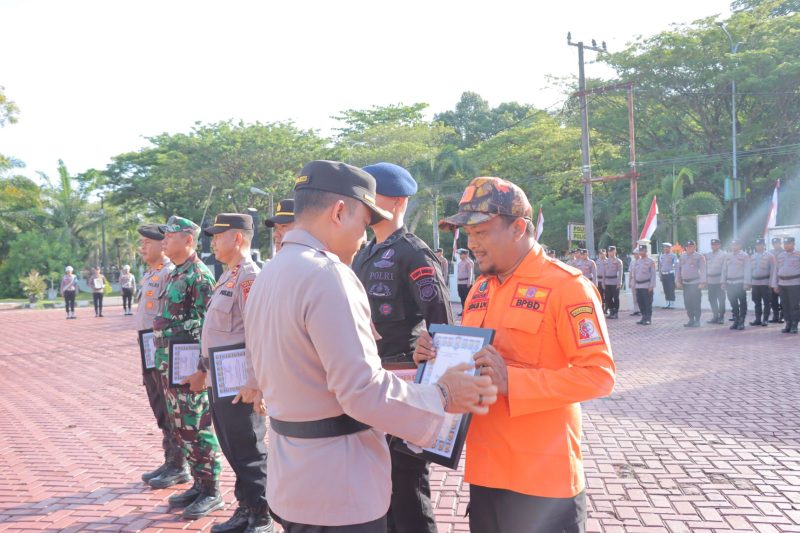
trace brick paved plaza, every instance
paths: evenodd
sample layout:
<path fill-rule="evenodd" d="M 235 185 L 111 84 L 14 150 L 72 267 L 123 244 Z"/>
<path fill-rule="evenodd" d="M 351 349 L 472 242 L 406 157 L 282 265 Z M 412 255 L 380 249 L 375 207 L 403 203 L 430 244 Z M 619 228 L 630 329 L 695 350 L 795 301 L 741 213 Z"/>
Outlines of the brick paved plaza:
<path fill-rule="evenodd" d="M 627 314 L 610 326 L 619 379 L 613 396 L 585 404 L 584 446 L 590 501 L 588 532 L 694 531 L 800 531 L 800 337 L 780 334 L 776 325 L 737 332 L 722 326 L 684 329 L 684 312 L 656 310 L 652 327 L 637 326 Z M 139 480 L 141 473 L 160 464 L 159 438 L 142 387 L 132 317 L 122 317 L 120 308 L 110 307 L 104 319 L 94 319 L 91 309 L 78 309 L 79 320 L 65 321 L 63 311 L 0 311 L 0 530 L 127 531 L 206 530 L 232 513 L 230 508 L 194 522 L 184 522 L 167 508 L 166 500 L 175 490 L 150 490 Z M 467 531 L 464 515 L 468 492 L 460 473 L 436 468 L 431 476 L 440 531 Z M 232 478 L 226 464 L 223 480 L 226 502 L 232 502 Z"/>

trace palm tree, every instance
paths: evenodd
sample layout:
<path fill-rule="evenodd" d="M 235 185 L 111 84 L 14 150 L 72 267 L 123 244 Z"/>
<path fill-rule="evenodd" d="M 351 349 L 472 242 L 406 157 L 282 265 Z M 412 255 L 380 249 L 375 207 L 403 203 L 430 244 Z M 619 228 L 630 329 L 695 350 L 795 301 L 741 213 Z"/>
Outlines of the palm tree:
<path fill-rule="evenodd" d="M 659 214 L 663 216 L 668 225 L 671 242 L 675 243 L 694 235 L 696 227 L 696 217 L 700 214 L 720 213 L 724 210 L 722 203 L 712 192 L 700 191 L 685 195 L 685 184 L 694 185 L 694 173 L 691 169 L 684 167 L 675 176 L 674 169 L 671 176 L 666 176 L 662 181 L 660 190 L 651 191 L 643 200 L 648 206 L 654 194 L 660 199 Z"/>
<path fill-rule="evenodd" d="M 97 224 L 100 218 L 89 215 L 89 196 L 93 189 L 93 183 L 89 180 L 78 181 L 78 186 L 76 187 L 73 179 L 69 174 L 63 160 L 58 159 L 58 180 L 55 184 L 45 173 L 39 173 L 45 182 L 44 195 L 47 200 L 47 211 L 52 225 L 55 229 L 63 231 L 64 240 L 71 245 L 79 245 L 83 233 Z"/>

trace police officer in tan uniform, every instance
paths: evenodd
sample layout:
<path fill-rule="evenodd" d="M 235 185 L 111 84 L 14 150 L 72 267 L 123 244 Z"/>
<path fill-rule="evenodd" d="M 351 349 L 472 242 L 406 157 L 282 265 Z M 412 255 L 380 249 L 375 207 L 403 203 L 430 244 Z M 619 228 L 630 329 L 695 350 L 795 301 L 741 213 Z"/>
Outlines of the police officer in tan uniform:
<path fill-rule="evenodd" d="M 238 507 L 229 521 L 212 526 L 212 533 L 246 532 L 251 533 L 272 533 L 273 525 L 266 498 L 266 425 L 260 391 L 246 386 L 236 398 L 224 397 L 211 401 L 211 417 L 222 451 L 236 475 L 234 494 L 238 502 Z M 201 336 L 201 359 L 199 372 L 190 380 L 193 390 L 198 391 L 212 385 L 209 357 L 209 349 L 241 344 L 245 342 L 244 321 L 244 308 L 251 287 L 260 269 L 251 258 L 250 247 L 254 232 L 252 216 L 246 214 L 224 213 L 216 216 L 213 225 L 204 229 L 204 233 L 212 237 L 211 245 L 216 258 L 228 267 L 217 282 L 208 303 Z"/>
<path fill-rule="evenodd" d="M 652 312 L 653 292 L 656 285 L 656 275 L 657 267 L 654 260 L 647 255 L 647 246 L 641 245 L 639 248 L 639 256 L 631 270 L 631 283 L 634 290 L 642 318 L 637 324 L 644 325 L 650 325 L 652 322 Z"/>
<path fill-rule="evenodd" d="M 705 257 L 696 251 L 696 242 L 689 239 L 686 243 L 686 251 L 681 254 L 675 271 L 676 275 L 676 286 L 683 289 L 684 304 L 689 320 L 683 327 L 700 327 L 702 289 L 706 282 L 706 268 Z"/>
<path fill-rule="evenodd" d="M 484 414 L 496 399 L 496 389 L 487 380 L 462 373 L 466 366 L 449 369 L 435 385 L 410 384 L 382 368 L 371 324 L 369 302 L 363 285 L 349 267 L 369 225 L 392 215 L 376 205 L 376 180 L 364 170 L 339 162 L 315 161 L 306 165 L 297 179 L 295 193 L 295 228 L 285 235 L 282 250 L 264 268 L 253 285 L 245 311 L 245 332 L 258 384 L 262 389 L 270 417 L 267 492 L 270 508 L 287 533 L 385 533 L 391 492 L 390 457 L 384 433 L 390 433 L 421 447 L 431 446 L 444 421 L 444 411 Z"/>
<path fill-rule="evenodd" d="M 742 250 L 742 242 L 736 238 L 731 244 L 731 253 L 727 254 L 722 274 L 722 287 L 726 292 L 730 302 L 733 316 L 733 323 L 729 329 L 736 330 L 744 330 L 747 310 L 747 296 L 746 291 L 750 288 L 751 280 L 751 267 L 749 255 Z"/>
<path fill-rule="evenodd" d="M 751 271 L 752 289 L 751 298 L 754 303 L 755 311 L 755 320 L 749 323 L 751 325 L 768 326 L 772 297 L 773 293 L 769 285 L 776 265 L 776 256 L 765 250 L 765 239 L 760 238 L 756 240 L 756 250 L 751 257 Z"/>
<path fill-rule="evenodd" d="M 706 254 L 706 269 L 708 296 L 713 316 L 707 323 L 723 324 L 726 307 L 725 291 L 722 287 L 722 273 L 725 265 L 726 253 L 721 250 L 721 243 L 719 239 L 711 239 L 711 245 L 712 251 Z"/>
<path fill-rule="evenodd" d="M 276 208 L 276 212 L 274 216 L 265 220 L 264 225 L 268 228 L 273 229 L 273 240 L 276 252 L 280 251 L 284 235 L 294 226 L 294 200 L 290 198 L 279 200 Z"/>
<path fill-rule="evenodd" d="M 169 259 L 164 255 L 161 242 L 165 236 L 158 230 L 158 224 L 147 224 L 139 227 L 137 231 L 140 235 L 139 246 L 140 255 L 147 266 L 147 270 L 142 277 L 137 298 L 138 303 L 134 317 L 136 330 L 145 330 L 152 329 L 154 320 L 163 310 L 163 303 L 159 298 L 166 284 L 167 279 L 174 266 Z M 164 463 L 156 469 L 142 475 L 142 480 L 147 482 L 168 470 L 182 471 L 185 464 L 180 445 L 174 438 L 174 434 L 171 430 L 171 421 L 166 410 L 165 394 L 157 369 L 143 370 L 143 381 L 151 408 L 162 433 L 162 446 L 165 457 Z"/>
<path fill-rule="evenodd" d="M 769 323 L 784 323 L 783 312 L 783 307 L 780 293 L 772 290 L 771 301 L 772 317 L 769 321 Z M 777 266 L 777 257 L 783 253 L 782 241 L 780 237 L 773 237 L 771 240 L 772 248 L 769 253 L 774 256 Z"/>
<path fill-rule="evenodd" d="M 798 322 L 800 322 L 800 251 L 795 250 L 795 237 L 784 237 L 784 251 L 777 257 L 777 266 L 771 284 L 775 292 L 780 292 L 785 322 L 785 326 L 782 333 L 798 334 Z"/>
<path fill-rule="evenodd" d="M 620 289 L 622 284 L 624 266 L 622 261 L 617 256 L 617 251 L 616 246 L 608 246 L 608 255 L 603 268 L 603 285 L 605 293 L 603 300 L 608 309 L 608 319 L 617 319 L 620 305 L 619 298 Z"/>

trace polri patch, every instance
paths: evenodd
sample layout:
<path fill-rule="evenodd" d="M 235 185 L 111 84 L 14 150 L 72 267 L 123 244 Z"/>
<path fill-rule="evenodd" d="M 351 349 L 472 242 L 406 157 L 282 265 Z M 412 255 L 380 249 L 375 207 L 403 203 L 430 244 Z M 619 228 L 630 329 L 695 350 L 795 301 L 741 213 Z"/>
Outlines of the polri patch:
<path fill-rule="evenodd" d="M 511 300 L 510 307 L 517 309 L 524 309 L 541 313 L 545 312 L 546 306 L 551 290 L 550 288 L 536 286 L 522 283 L 518 283 Z"/>
<path fill-rule="evenodd" d="M 393 309 L 392 305 L 388 303 L 384 303 L 379 307 L 379 311 L 381 315 L 386 316 L 390 315 Z"/>
<path fill-rule="evenodd" d="M 246 301 L 253 283 L 253 280 L 245 280 L 240 282 L 240 288 L 241 288 L 244 299 Z"/>
<path fill-rule="evenodd" d="M 415 282 L 421 300 L 427 302 L 433 301 L 438 296 L 438 290 L 435 279 L 430 277 L 426 277 Z"/>

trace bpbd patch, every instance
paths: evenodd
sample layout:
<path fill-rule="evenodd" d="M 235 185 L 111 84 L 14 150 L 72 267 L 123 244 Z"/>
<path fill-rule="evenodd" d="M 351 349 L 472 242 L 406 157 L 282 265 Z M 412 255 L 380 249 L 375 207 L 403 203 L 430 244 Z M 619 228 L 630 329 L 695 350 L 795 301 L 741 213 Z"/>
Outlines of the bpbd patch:
<path fill-rule="evenodd" d="M 522 283 L 518 283 L 511 300 L 510 307 L 517 309 L 524 309 L 536 312 L 544 313 L 551 290 L 548 288 Z"/>

